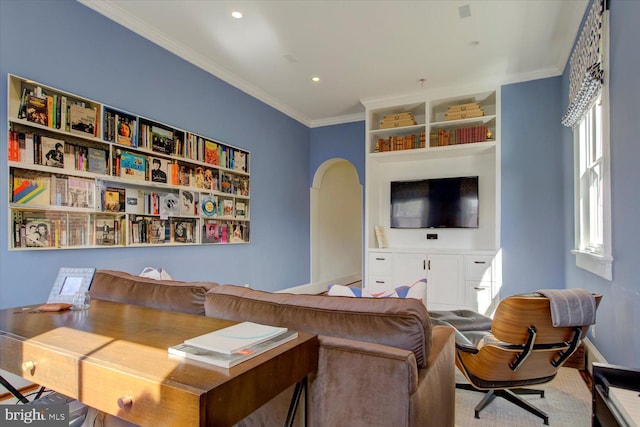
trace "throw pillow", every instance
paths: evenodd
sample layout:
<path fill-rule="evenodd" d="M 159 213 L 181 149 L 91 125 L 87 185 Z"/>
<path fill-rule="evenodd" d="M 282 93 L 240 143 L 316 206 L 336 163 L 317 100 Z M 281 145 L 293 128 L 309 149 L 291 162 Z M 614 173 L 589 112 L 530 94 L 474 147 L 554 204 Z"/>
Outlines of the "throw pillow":
<path fill-rule="evenodd" d="M 373 297 L 367 290 L 357 287 L 352 287 L 336 284 L 331 284 L 328 288 L 328 296 L 336 296 L 359 297 Z"/>
<path fill-rule="evenodd" d="M 391 298 L 414 298 L 423 301 L 426 295 L 426 285 L 427 283 L 426 278 L 417 281 L 411 285 L 407 286 L 401 286 L 394 289 L 372 294 L 365 289 L 335 284 L 329 285 L 328 290 L 328 296 L 335 296 L 360 297 Z"/>
<path fill-rule="evenodd" d="M 373 294 L 374 297 L 387 298 L 414 298 L 423 301 L 426 295 L 426 288 L 427 282 L 426 278 L 419 280 L 408 286 L 401 286 L 391 290 L 384 291 L 379 293 Z"/>
<path fill-rule="evenodd" d="M 140 274 L 141 277 L 144 277 L 159 280 L 173 280 L 171 276 L 167 271 L 160 267 L 156 268 L 152 267 L 145 267 Z"/>

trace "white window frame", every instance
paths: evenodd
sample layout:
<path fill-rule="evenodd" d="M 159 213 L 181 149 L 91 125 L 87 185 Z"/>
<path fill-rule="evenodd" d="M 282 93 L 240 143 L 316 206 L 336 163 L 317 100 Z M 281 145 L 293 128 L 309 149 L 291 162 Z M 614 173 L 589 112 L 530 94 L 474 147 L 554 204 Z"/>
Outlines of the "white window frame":
<path fill-rule="evenodd" d="M 576 257 L 576 266 L 611 281 L 613 263 L 611 237 L 611 195 L 609 105 L 609 82 L 608 31 L 608 14 L 604 13 L 602 33 L 603 41 L 603 59 L 604 81 L 600 95 L 596 103 L 588 109 L 585 115 L 573 129 L 574 137 L 574 228 L 575 249 L 571 251 Z M 601 171 L 602 182 L 599 188 L 601 207 L 596 206 L 598 202 L 598 193 L 593 202 L 594 188 L 591 184 L 592 178 L 588 171 L 599 167 Z M 594 138 L 601 138 L 601 154 L 599 159 L 592 159 Z M 594 122 L 597 106 L 600 111 L 601 135 L 596 134 L 597 127 Z M 581 138 L 584 134 L 586 129 L 586 138 Z M 592 232 L 594 227 L 600 231 Z M 592 218 L 598 215 L 602 218 Z M 593 221 L 598 223 L 593 227 Z M 589 125 L 583 127 L 585 123 Z"/>

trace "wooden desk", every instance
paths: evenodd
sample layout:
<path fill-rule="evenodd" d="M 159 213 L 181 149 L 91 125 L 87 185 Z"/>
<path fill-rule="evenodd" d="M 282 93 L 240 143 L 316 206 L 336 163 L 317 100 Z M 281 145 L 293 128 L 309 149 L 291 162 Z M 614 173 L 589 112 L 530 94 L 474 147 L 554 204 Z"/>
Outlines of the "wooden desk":
<path fill-rule="evenodd" d="M 89 310 L 51 313 L 34 313 L 31 307 L 0 310 L 0 368 L 79 400 L 90 406 L 141 425 L 212 426 L 225 426 L 234 424 L 292 385 L 304 380 L 308 374 L 316 370 L 318 361 L 318 341 L 315 335 L 300 333 L 298 338 L 230 369 L 226 369 L 169 355 L 166 348 L 191 337 L 229 326 L 234 322 L 93 299 Z"/>
<path fill-rule="evenodd" d="M 602 363 L 593 363 L 592 426 L 597 427 L 640 426 L 640 370 Z M 615 388 L 619 388 L 626 392 L 634 391 L 631 398 L 616 402 L 615 393 Z"/>

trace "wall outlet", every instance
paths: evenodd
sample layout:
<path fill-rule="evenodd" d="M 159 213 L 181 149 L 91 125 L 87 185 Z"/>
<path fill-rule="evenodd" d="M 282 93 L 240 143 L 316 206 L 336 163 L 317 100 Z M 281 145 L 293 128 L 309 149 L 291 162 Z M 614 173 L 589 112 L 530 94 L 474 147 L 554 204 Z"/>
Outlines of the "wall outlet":
<path fill-rule="evenodd" d="M 434 233 L 428 233 L 426 236 L 427 240 L 434 240 L 438 239 L 438 234 Z"/>

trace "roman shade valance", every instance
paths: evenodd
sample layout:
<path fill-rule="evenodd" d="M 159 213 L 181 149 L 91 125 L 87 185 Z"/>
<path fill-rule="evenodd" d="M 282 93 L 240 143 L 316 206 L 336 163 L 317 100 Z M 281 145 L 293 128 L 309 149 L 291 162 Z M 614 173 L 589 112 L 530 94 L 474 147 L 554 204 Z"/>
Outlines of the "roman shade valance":
<path fill-rule="evenodd" d="M 604 0 L 594 0 L 588 15 L 584 23 L 570 59 L 569 106 L 562 119 L 562 125 L 569 127 L 574 127 L 599 94 L 603 84 L 603 50 L 601 46 L 604 8 Z"/>

